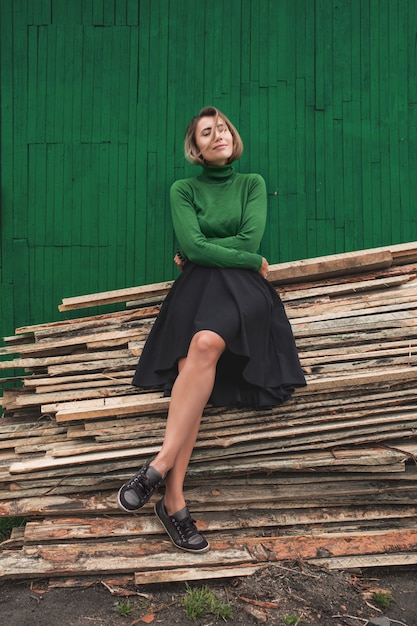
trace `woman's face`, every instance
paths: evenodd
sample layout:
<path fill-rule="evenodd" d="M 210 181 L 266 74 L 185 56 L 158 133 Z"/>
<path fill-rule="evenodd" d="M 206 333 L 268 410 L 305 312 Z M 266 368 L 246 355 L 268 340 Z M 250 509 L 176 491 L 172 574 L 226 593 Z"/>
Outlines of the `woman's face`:
<path fill-rule="evenodd" d="M 217 125 L 213 132 L 213 127 L 216 121 L 215 116 L 206 116 L 199 119 L 196 127 L 195 136 L 196 143 L 205 161 L 209 165 L 225 165 L 233 152 L 233 137 L 228 127 L 222 118 L 218 116 Z"/>

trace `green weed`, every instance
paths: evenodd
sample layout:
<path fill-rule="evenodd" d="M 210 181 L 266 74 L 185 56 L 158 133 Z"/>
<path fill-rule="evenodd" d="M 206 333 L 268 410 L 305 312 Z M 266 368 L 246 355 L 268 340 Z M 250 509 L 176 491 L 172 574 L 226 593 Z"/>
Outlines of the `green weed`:
<path fill-rule="evenodd" d="M 187 584 L 186 589 L 186 595 L 182 601 L 182 606 L 184 607 L 187 618 L 191 620 L 196 620 L 210 614 L 225 620 L 229 619 L 232 615 L 232 608 L 230 604 L 220 602 L 213 592 L 209 590 L 207 586 L 191 588 Z"/>
<path fill-rule="evenodd" d="M 116 606 L 118 614 L 121 616 L 127 616 L 133 611 L 133 607 L 129 599 L 118 602 Z"/>
<path fill-rule="evenodd" d="M 386 609 L 388 608 L 390 604 L 392 599 L 391 592 L 388 590 L 381 590 L 381 591 L 374 593 L 373 598 L 374 602 L 380 606 L 381 608 Z"/>
<path fill-rule="evenodd" d="M 282 622 L 284 626 L 297 626 L 301 623 L 302 617 L 295 614 L 290 614 L 292 615 L 287 615 L 283 617 L 283 622 Z"/>

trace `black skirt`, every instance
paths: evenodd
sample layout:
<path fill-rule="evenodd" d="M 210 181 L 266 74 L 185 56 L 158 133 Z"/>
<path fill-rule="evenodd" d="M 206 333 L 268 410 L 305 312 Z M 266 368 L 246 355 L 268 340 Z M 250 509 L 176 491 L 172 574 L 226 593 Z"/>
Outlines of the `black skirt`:
<path fill-rule="evenodd" d="M 144 388 L 161 388 L 168 396 L 178 372 L 177 365 L 179 359 L 186 356 L 192 337 L 200 330 L 211 330 L 220 335 L 228 345 L 218 362 L 215 381 L 210 401 L 214 406 L 228 406 L 235 405 L 259 408 L 273 407 L 287 400 L 297 386 L 305 386 L 305 380 L 300 364 L 292 330 L 280 298 L 270 283 L 254 271 L 228 268 L 224 269 L 205 267 L 187 262 L 184 271 L 174 283 L 163 304 L 142 352 L 133 381 L 133 385 Z"/>

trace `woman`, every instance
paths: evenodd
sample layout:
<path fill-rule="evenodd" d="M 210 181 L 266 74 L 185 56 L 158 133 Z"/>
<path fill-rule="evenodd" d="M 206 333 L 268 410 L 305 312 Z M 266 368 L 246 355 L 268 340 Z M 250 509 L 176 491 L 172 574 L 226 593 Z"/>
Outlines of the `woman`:
<path fill-rule="evenodd" d="M 133 478 L 120 489 L 117 501 L 123 510 L 135 512 L 145 504 L 165 479 L 165 495 L 155 506 L 156 514 L 176 547 L 193 552 L 205 552 L 210 545 L 196 527 L 187 508 L 183 491 L 185 475 L 196 440 L 203 411 L 208 401 L 217 406 L 239 405 L 263 408 L 278 405 L 290 397 L 295 387 L 305 385 L 291 329 L 279 297 L 266 279 L 269 263 L 257 252 L 265 229 L 267 199 L 264 179 L 257 174 L 242 174 L 235 172 L 231 164 L 242 155 L 243 145 L 238 132 L 224 114 L 214 107 L 204 107 L 190 123 L 185 136 L 185 154 L 190 161 L 203 166 L 203 172 L 198 177 L 176 181 L 171 188 L 171 206 L 174 229 L 179 243 L 179 250 L 174 260 L 182 271 L 169 293 L 148 338 L 138 365 L 133 384 L 144 388 L 161 387 L 171 396 L 164 440 L 159 453 L 147 462 Z"/>

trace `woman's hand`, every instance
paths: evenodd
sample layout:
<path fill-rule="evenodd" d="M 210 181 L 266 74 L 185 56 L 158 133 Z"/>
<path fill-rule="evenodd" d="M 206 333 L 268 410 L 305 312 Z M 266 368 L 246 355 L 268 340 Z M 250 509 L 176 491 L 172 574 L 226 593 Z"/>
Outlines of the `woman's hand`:
<path fill-rule="evenodd" d="M 180 257 L 177 253 L 174 258 L 174 261 L 180 271 L 182 272 L 184 268 L 186 261 L 185 261 L 182 259 Z"/>
<path fill-rule="evenodd" d="M 260 269 L 259 268 L 258 273 L 260 273 L 263 278 L 267 278 L 269 267 L 268 261 L 264 258 L 263 257 L 262 262 Z"/>

